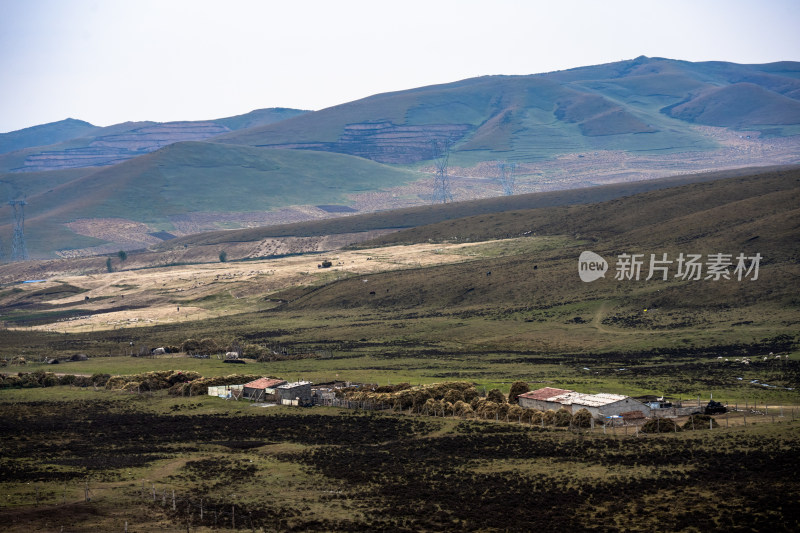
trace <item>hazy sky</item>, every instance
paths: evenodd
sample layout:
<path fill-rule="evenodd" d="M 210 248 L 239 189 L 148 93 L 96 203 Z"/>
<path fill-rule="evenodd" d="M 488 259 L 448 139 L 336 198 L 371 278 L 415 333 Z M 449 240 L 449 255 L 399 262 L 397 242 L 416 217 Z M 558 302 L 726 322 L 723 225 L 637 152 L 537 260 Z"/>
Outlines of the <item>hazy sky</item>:
<path fill-rule="evenodd" d="M 103 126 L 130 120 L 201 120 L 241 114 L 257 108 L 276 107 L 319 109 L 378 93 L 452 81 L 486 74 L 530 74 L 629 59 L 642 55 L 697 61 L 712 60 L 755 63 L 800 59 L 800 0 L 540 1 L 334 0 L 322 1 L 164 0 L 0 0 L 0 133 L 71 117 Z"/>

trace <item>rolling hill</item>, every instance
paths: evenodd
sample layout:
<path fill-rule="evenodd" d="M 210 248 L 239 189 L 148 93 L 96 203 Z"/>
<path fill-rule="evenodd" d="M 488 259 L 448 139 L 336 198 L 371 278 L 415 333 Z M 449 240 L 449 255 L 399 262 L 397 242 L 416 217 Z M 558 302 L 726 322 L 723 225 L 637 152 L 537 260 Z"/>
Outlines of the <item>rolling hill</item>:
<path fill-rule="evenodd" d="M 6 174 L 3 179 L 27 199 L 25 230 L 28 249 L 32 257 L 46 257 L 53 251 L 102 246 L 92 250 L 96 253 L 109 253 L 121 249 L 140 249 L 162 241 L 152 234 L 162 231 L 184 234 L 203 228 L 224 227 L 232 214 L 251 213 L 252 225 L 268 223 L 265 213 L 288 205 L 317 204 L 325 207 L 345 203 L 347 195 L 410 182 L 419 178 L 417 173 L 346 155 L 317 152 L 268 149 L 210 143 L 180 142 L 116 165 L 85 174 L 83 168 L 48 172 Z M 303 218 L 328 218 L 335 209 L 327 207 L 328 211 L 311 207 Z M 0 208 L 0 221 L 11 220 L 10 207 L 4 204 Z M 0 226 L 0 234 L 10 243 L 11 226 Z M 291 219 L 291 213 L 282 213 L 282 219 Z M 239 216 L 235 225 L 242 224 Z"/>
<path fill-rule="evenodd" d="M 103 257 L 7 264 L 0 267 L 0 282 L 11 283 L 26 279 L 47 279 L 45 286 L 11 286 L 1 294 L 6 320 L 40 323 L 64 317 L 91 314 L 109 330 L 137 315 L 165 319 L 164 333 L 181 336 L 247 334 L 249 340 L 280 327 L 287 342 L 371 347 L 430 358 L 432 353 L 456 354 L 465 350 L 477 353 L 543 352 L 567 354 L 590 351 L 678 350 L 684 352 L 711 346 L 716 356 L 749 344 L 770 343 L 776 334 L 792 342 L 798 325 L 796 281 L 800 273 L 796 237 L 800 229 L 800 171 L 797 167 L 742 173 L 593 202 L 481 213 L 393 233 L 351 249 L 329 248 L 325 255 L 301 255 L 265 260 L 253 254 L 260 243 L 187 241 L 158 251 L 131 254 L 123 264 L 113 257 L 115 273 L 107 274 Z M 589 249 L 610 262 L 605 277 L 586 284 L 578 277 L 578 256 Z M 641 254 L 643 268 L 637 279 L 617 279 L 615 264 L 625 254 Z M 699 254 L 702 259 L 702 279 L 682 279 L 678 274 L 680 254 Z M 710 257 L 729 253 L 728 278 L 708 279 Z M 761 257 L 757 276 L 751 271 L 738 280 L 734 269 L 738 255 Z M 668 276 L 647 279 L 652 257 L 668 256 Z M 219 250 L 228 250 L 230 261 L 223 264 L 215 257 Z M 334 262 L 329 270 L 315 267 L 325 256 Z M 176 316 L 175 305 L 192 309 L 192 315 Z"/>
<path fill-rule="evenodd" d="M 620 301 L 622 307 L 657 308 L 666 322 L 668 310 L 686 313 L 717 310 L 720 314 L 756 305 L 771 306 L 773 311 L 793 309 L 796 324 L 798 301 L 792 288 L 800 274 L 796 242 L 800 229 L 800 169 L 792 168 L 667 188 L 590 204 L 547 207 L 473 216 L 398 232 L 358 245 L 379 256 L 376 246 L 437 242 L 483 242 L 487 244 L 465 248 L 465 255 L 475 260 L 464 263 L 406 270 L 370 276 L 367 285 L 359 276 L 286 294 L 289 310 L 312 310 L 354 308 L 415 310 L 419 312 L 467 313 L 480 309 L 491 309 L 490 313 L 513 313 L 513 310 L 575 305 L 601 299 Z M 729 279 L 687 281 L 676 277 L 677 267 L 675 261 L 680 254 L 700 254 L 704 259 L 715 253 L 730 254 L 735 267 L 737 254 L 762 256 L 759 279 L 738 281 L 735 274 Z M 608 260 L 610 267 L 604 278 L 588 284 L 578 278 L 578 257 L 583 250 L 592 250 Z M 615 280 L 614 259 L 623 253 L 642 254 L 644 266 L 639 280 Z M 646 280 L 650 254 L 671 259 L 669 280 Z M 543 238 L 562 238 L 549 244 Z"/>
<path fill-rule="evenodd" d="M 276 122 L 305 113 L 301 110 L 282 108 L 259 109 L 242 115 L 206 121 L 184 121 L 160 123 L 152 122 L 131 122 L 100 128 L 84 122 L 72 119 L 0 135 L 0 154 L 14 151 L 18 152 L 0 157 L 0 171 L 13 172 L 26 172 L 110 166 L 153 151 L 176 142 L 203 140 L 243 128 L 249 128 Z"/>
<path fill-rule="evenodd" d="M 0 156 L 0 190 L 9 199 L 28 198 L 26 229 L 28 248 L 35 257 L 131 250 L 158 244 L 160 239 L 217 229 L 249 228 L 363 212 L 381 212 L 431 203 L 431 160 L 435 145 L 449 144 L 453 197 L 464 200 L 502 195 L 497 176 L 499 161 L 517 163 L 517 193 L 557 190 L 751 166 L 769 166 L 800 163 L 800 62 L 747 65 L 718 62 L 695 63 L 659 58 L 641 57 L 631 60 L 528 76 L 486 76 L 445 84 L 383 94 L 313 112 L 276 108 L 259 110 L 240 116 L 206 121 L 159 123 L 126 123 L 101 129 L 73 120 L 0 136 L 16 146 L 61 139 L 54 145 L 25 147 Z M 9 243 L 13 229 L 8 224 L 0 226 L 1 239 Z M 2 203 L 0 221 L 11 221 L 10 209 Z M 390 227 L 410 227 L 401 221 Z"/>
<path fill-rule="evenodd" d="M 45 124 L 6 133 L 0 133 L 0 154 L 6 153 L 31 147 L 55 144 L 71 139 L 88 135 L 100 129 L 87 122 L 73 119 L 66 119 L 61 121 Z"/>
<path fill-rule="evenodd" d="M 800 125 L 796 110 L 800 85 L 800 63 L 789 62 L 767 65 L 741 65 L 729 63 L 694 63 L 658 58 L 639 57 L 633 60 L 530 76 L 489 76 L 398 92 L 376 95 L 270 125 L 247 129 L 221 136 L 218 141 L 239 144 L 329 151 L 352 154 L 383 162 L 408 164 L 431 158 L 431 140 L 451 140 L 455 160 L 465 162 L 503 158 L 518 161 L 530 161 L 570 152 L 598 150 L 657 151 L 707 150 L 715 143 L 687 126 L 687 122 L 758 129 L 770 126 Z M 714 105 L 717 111 L 701 117 L 690 104 L 694 101 L 697 106 Z M 785 131 L 773 126 L 772 134 Z"/>

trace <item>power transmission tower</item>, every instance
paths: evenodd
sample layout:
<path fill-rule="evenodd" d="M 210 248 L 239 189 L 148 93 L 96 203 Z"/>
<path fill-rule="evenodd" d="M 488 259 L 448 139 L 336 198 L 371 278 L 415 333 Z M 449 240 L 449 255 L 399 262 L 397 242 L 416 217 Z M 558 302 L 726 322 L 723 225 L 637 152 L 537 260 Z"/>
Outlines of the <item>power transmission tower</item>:
<path fill-rule="evenodd" d="M 21 261 L 28 260 L 29 258 L 25 242 L 24 231 L 24 207 L 28 203 L 24 200 L 14 200 L 7 203 L 12 206 L 14 218 L 14 228 L 12 240 L 12 244 L 11 261 Z"/>
<path fill-rule="evenodd" d="M 450 185 L 448 170 L 450 147 L 450 139 L 442 140 L 431 140 L 434 164 L 436 170 L 434 180 L 433 195 L 432 197 L 433 203 L 445 203 L 453 201 Z"/>
<path fill-rule="evenodd" d="M 515 192 L 515 171 L 517 167 L 517 163 L 498 162 L 498 167 L 500 171 L 500 179 L 502 187 L 503 187 L 504 195 L 509 196 L 513 195 Z"/>

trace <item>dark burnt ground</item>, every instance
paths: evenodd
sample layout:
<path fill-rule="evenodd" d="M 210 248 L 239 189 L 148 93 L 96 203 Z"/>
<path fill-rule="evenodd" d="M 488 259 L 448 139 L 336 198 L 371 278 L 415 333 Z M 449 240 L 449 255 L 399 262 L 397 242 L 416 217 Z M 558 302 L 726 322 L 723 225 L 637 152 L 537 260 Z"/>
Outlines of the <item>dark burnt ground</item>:
<path fill-rule="evenodd" d="M 230 516 L 212 514 L 209 509 L 230 509 L 241 517 L 237 527 L 303 531 L 371 531 L 516 530 L 546 528 L 559 530 L 734 531 L 796 531 L 800 525 L 800 423 L 761 425 L 755 428 L 620 439 L 507 424 L 475 422 L 444 422 L 435 419 L 314 410 L 249 414 L 164 415 L 121 408 L 119 402 L 76 402 L 3 403 L 0 432 L 0 485 L 31 482 L 56 487 L 69 478 L 115 482 L 123 469 L 145 466 L 161 459 L 186 459 L 181 468 L 160 481 L 181 487 L 182 503 L 176 510 L 135 500 L 132 504 L 159 513 L 176 528 L 191 522 L 194 526 L 231 527 Z M 310 512 L 306 498 L 270 497 L 281 490 L 270 481 L 277 463 L 292 467 L 318 485 L 318 501 L 337 513 Z M 262 497 L 229 502 L 226 495 L 244 485 L 265 485 Z M 201 522 L 196 507 L 202 498 L 207 511 Z M 83 523 L 91 525 L 93 518 L 87 514 Z"/>

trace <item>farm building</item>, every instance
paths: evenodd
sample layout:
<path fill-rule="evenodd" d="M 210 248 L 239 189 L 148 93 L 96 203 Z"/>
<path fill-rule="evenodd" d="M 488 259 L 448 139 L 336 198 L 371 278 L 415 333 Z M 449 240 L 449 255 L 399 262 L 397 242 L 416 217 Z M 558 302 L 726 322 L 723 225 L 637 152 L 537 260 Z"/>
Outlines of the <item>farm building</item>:
<path fill-rule="evenodd" d="M 208 387 L 208 396 L 215 396 L 221 398 L 238 400 L 242 397 L 243 389 L 243 385 L 222 385 L 218 386 L 212 386 Z"/>
<path fill-rule="evenodd" d="M 624 412 L 639 411 L 644 416 L 650 416 L 650 408 L 634 399 L 623 395 L 603 393 L 597 394 L 585 394 L 566 390 L 550 388 L 543 388 L 520 395 L 519 400 L 520 406 L 545 410 L 565 408 L 574 413 L 581 409 L 586 409 L 593 417 L 598 418 L 615 415 L 620 415 Z"/>
<path fill-rule="evenodd" d="M 548 387 L 539 389 L 522 394 L 518 396 L 519 405 L 524 408 L 531 408 L 543 411 L 550 410 L 556 410 L 562 407 L 560 403 L 551 399 L 567 393 L 571 393 L 574 391 Z"/>
<path fill-rule="evenodd" d="M 281 404 L 286 405 L 298 405 L 303 406 L 312 404 L 311 382 L 305 381 L 290 383 L 284 383 L 276 388 L 276 401 Z"/>
<path fill-rule="evenodd" d="M 278 397 L 276 393 L 278 387 L 287 383 L 286 380 L 263 377 L 243 385 L 243 394 L 244 398 L 254 401 L 266 401 L 273 402 L 278 401 Z"/>

